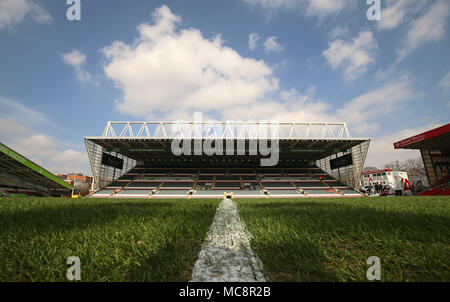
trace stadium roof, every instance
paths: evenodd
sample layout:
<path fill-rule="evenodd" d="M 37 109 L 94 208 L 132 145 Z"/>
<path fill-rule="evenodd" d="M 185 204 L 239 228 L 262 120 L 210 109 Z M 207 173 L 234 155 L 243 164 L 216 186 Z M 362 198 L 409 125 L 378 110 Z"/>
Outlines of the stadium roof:
<path fill-rule="evenodd" d="M 55 190 L 72 190 L 71 186 L 48 171 L 34 163 L 0 142 L 0 184 L 8 186 L 31 189 L 35 189 L 40 191 Z"/>
<path fill-rule="evenodd" d="M 450 150 L 450 123 L 445 125 L 420 134 L 416 135 L 394 143 L 394 149 L 417 149 L 440 150 Z"/>
<path fill-rule="evenodd" d="M 249 150 L 249 142 L 256 136 L 250 135 L 254 126 L 262 124 L 254 122 L 206 122 L 197 124 L 193 122 L 109 122 L 102 136 L 86 137 L 84 138 L 106 149 L 105 151 L 117 152 L 133 159 L 144 159 L 168 161 L 178 159 L 188 158 L 192 159 L 196 156 L 176 156 L 171 151 L 171 141 L 181 137 L 186 138 L 197 139 L 242 140 L 247 141 L 245 150 Z M 304 160 L 318 160 L 337 153 L 346 151 L 368 140 L 367 138 L 352 138 L 345 123 L 320 123 L 298 122 L 272 123 L 264 123 L 269 130 L 266 137 L 257 136 L 258 139 L 265 138 L 269 139 L 273 137 L 278 140 L 280 153 L 280 161 L 300 158 Z M 247 153 L 244 158 L 251 160 L 252 156 Z M 254 155 L 255 159 L 262 157 L 261 155 Z M 196 127 L 200 127 L 200 133 L 196 131 Z M 235 159 L 244 156 L 234 155 Z M 217 158 L 221 156 L 213 156 L 208 158 Z"/>

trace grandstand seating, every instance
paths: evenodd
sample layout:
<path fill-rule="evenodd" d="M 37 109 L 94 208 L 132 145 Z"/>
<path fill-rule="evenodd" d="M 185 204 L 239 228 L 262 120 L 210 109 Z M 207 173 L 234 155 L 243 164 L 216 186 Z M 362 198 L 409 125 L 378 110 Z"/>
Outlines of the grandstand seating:
<path fill-rule="evenodd" d="M 122 188 L 131 182 L 127 181 L 116 181 L 114 182 L 113 182 L 106 187 L 104 188 L 107 189 L 118 189 Z"/>
<path fill-rule="evenodd" d="M 209 175 L 200 175 L 198 178 L 198 180 L 207 181 L 213 181 L 214 177 L 215 176 Z"/>
<path fill-rule="evenodd" d="M 294 185 L 290 182 L 261 182 L 264 188 L 270 190 L 270 189 L 274 190 L 279 189 L 279 190 L 283 189 L 287 190 L 291 189 L 294 190 L 296 189 Z"/>
<path fill-rule="evenodd" d="M 446 180 L 444 180 L 439 183 L 431 188 L 419 194 L 419 196 L 425 196 L 444 195 L 450 195 L 450 177 Z"/>
<path fill-rule="evenodd" d="M 160 189 L 162 190 L 169 189 L 181 189 L 179 190 L 186 189 L 190 189 L 193 187 L 194 183 L 193 181 L 191 182 L 182 182 L 174 181 L 172 182 L 165 182 L 161 185 Z"/>
<path fill-rule="evenodd" d="M 229 169 L 229 173 L 232 175 L 242 175 L 240 176 L 247 175 L 253 176 L 255 175 L 255 171 L 252 169 L 238 168 L 234 168 L 236 169 Z"/>
<path fill-rule="evenodd" d="M 261 191 L 255 190 L 234 190 L 232 191 L 234 199 L 235 198 L 266 198 L 267 196 L 263 193 Z"/>
<path fill-rule="evenodd" d="M 349 188 L 347 189 L 343 189 L 339 190 L 340 193 L 345 196 L 352 197 L 360 197 L 364 196 L 364 195 L 353 190 Z"/>
<path fill-rule="evenodd" d="M 121 192 L 115 193 L 115 194 L 110 197 L 112 198 L 146 198 L 150 196 L 151 193 L 152 195 L 153 190 L 135 190 L 129 189 L 127 190 L 122 190 Z"/>
<path fill-rule="evenodd" d="M 191 198 L 221 198 L 224 196 L 223 191 L 215 190 L 198 190 L 193 194 L 192 194 Z"/>
<path fill-rule="evenodd" d="M 348 188 L 348 186 L 340 182 L 335 180 L 336 181 L 324 180 L 326 181 L 322 181 L 325 183 L 332 187 L 332 188 L 337 189 L 343 189 Z"/>
<path fill-rule="evenodd" d="M 174 169 L 172 172 L 172 176 L 185 176 L 194 175 L 198 174 L 198 169 L 194 168 L 190 169 L 184 169 L 178 168 L 180 169 Z"/>
<path fill-rule="evenodd" d="M 442 190 L 439 194 L 440 195 L 450 195 L 450 189 L 444 189 L 446 190 Z"/>
<path fill-rule="evenodd" d="M 188 196 L 188 191 L 184 190 L 160 190 L 160 191 L 153 194 L 151 198 L 187 198 Z"/>
<path fill-rule="evenodd" d="M 224 193 L 232 194 L 236 198 L 286 198 L 364 196 L 360 193 L 355 191 L 326 173 L 317 167 L 293 168 L 257 168 L 253 169 L 245 168 L 149 168 L 140 166 L 132 169 L 99 191 L 91 195 L 91 197 L 126 198 L 222 198 Z M 192 190 L 192 195 L 188 193 Z"/>
<path fill-rule="evenodd" d="M 299 198 L 306 197 L 304 194 L 300 193 L 295 190 L 270 190 L 269 193 L 270 198 Z"/>
<path fill-rule="evenodd" d="M 212 189 L 221 189 L 223 188 L 229 190 L 234 188 L 235 189 L 241 189 L 241 187 L 240 182 L 216 182 L 214 188 Z"/>
<path fill-rule="evenodd" d="M 157 188 L 161 183 L 161 182 L 139 181 L 135 181 L 130 183 L 127 185 L 127 188 L 135 188 L 152 189 Z"/>
<path fill-rule="evenodd" d="M 245 175 L 240 177 L 243 179 L 241 180 L 246 181 L 257 181 L 257 179 L 256 175 Z"/>
<path fill-rule="evenodd" d="M 14 197 L 37 196 L 44 196 L 43 194 L 37 191 L 29 189 L 21 188 L 15 188 L 0 184 L 0 195 L 1 197 L 1 193 L 7 193 L 9 196 Z"/>
<path fill-rule="evenodd" d="M 330 187 L 326 184 L 322 182 L 318 181 L 304 181 L 298 182 L 300 181 L 294 181 L 294 183 L 298 188 L 305 189 L 311 189 L 322 188 L 329 189 Z"/>
<path fill-rule="evenodd" d="M 136 173 L 128 173 L 124 175 L 119 178 L 118 181 L 128 181 L 133 180 L 138 176 L 140 175 Z"/>
<path fill-rule="evenodd" d="M 216 176 L 215 179 L 217 181 L 238 181 L 238 182 L 240 181 L 240 177 L 238 176 Z"/>
<path fill-rule="evenodd" d="M 117 190 L 111 189 L 102 189 L 104 190 L 100 190 L 89 197 L 98 198 L 105 198 L 110 196 Z"/>
<path fill-rule="evenodd" d="M 200 175 L 214 175 L 221 176 L 226 174 L 226 170 L 224 169 L 203 169 L 200 171 Z"/>
<path fill-rule="evenodd" d="M 267 176 L 282 176 L 282 173 L 280 169 L 272 168 L 274 169 L 255 169 L 256 173 L 257 174 Z"/>
<path fill-rule="evenodd" d="M 330 189 L 306 189 L 302 191 L 309 197 L 338 197 L 343 196 L 338 193 Z"/>

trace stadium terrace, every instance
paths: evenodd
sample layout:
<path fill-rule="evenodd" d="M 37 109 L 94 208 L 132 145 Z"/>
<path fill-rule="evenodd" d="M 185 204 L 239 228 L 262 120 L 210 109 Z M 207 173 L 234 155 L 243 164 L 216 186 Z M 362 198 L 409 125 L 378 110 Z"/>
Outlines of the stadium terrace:
<path fill-rule="evenodd" d="M 364 196 L 358 190 L 359 178 L 370 142 L 369 138 L 355 138 L 351 136 L 346 124 L 342 122 L 245 122 L 193 121 L 108 122 L 102 136 L 89 136 L 84 138 L 94 179 L 91 197 L 124 198 L 221 198 L 225 195 L 235 197 L 280 198 Z M 263 160 L 271 161 L 276 159 L 276 163 L 263 166 Z"/>

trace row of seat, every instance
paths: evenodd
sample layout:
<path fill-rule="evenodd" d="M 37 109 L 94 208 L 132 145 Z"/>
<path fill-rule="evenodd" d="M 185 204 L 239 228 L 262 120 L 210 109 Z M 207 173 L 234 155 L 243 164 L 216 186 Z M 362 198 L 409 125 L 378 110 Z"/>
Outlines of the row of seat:
<path fill-rule="evenodd" d="M 300 175 L 315 174 L 317 175 L 324 174 L 318 167 L 300 168 L 254 168 L 256 169 L 240 168 L 216 169 L 212 168 L 208 169 L 198 169 L 194 168 L 190 169 L 176 168 L 155 168 L 135 167 L 126 174 L 141 174 L 151 176 L 155 175 L 176 176 L 199 175 L 212 176 L 231 175 L 235 175 L 239 176 L 260 174 L 273 175 Z"/>
<path fill-rule="evenodd" d="M 326 181 L 314 180 L 303 181 L 299 180 L 290 180 L 288 181 L 279 180 L 243 181 L 244 187 L 252 184 L 258 186 L 261 184 L 262 188 L 269 189 L 291 189 L 293 190 L 298 188 L 303 189 L 329 188 L 330 187 L 340 189 L 345 189 L 347 186 L 337 181 L 325 180 Z M 108 189 L 120 189 L 125 187 L 127 189 L 135 188 L 142 189 L 169 189 L 173 188 L 180 189 L 188 189 L 193 188 L 195 183 L 193 180 L 187 181 L 158 179 L 160 180 L 150 180 L 120 181 L 116 181 L 107 186 Z M 210 184 L 211 189 L 218 188 L 241 188 L 241 181 L 219 181 L 211 182 L 198 180 L 196 185 L 202 187 Z"/>
<path fill-rule="evenodd" d="M 350 196 L 354 197 L 363 196 L 363 195 L 352 190 L 342 190 L 338 192 L 330 189 L 328 190 L 303 190 L 301 193 L 296 190 L 267 190 L 265 194 L 264 191 L 252 190 L 229 190 L 225 191 L 219 190 L 200 190 L 194 191 L 191 195 L 189 191 L 181 190 L 121 190 L 114 190 L 104 189 L 91 196 L 95 198 L 222 198 L 224 193 L 231 194 L 235 198 L 293 198 L 316 197 L 335 197 Z"/>
<path fill-rule="evenodd" d="M 94 193 L 91 197 L 137 197 L 141 198 L 154 197 L 187 197 L 189 191 L 195 189 L 195 194 L 189 195 L 193 198 L 200 196 L 212 197 L 223 196 L 224 192 L 235 192 L 237 198 L 241 196 L 262 197 L 266 196 L 277 197 L 296 197 L 315 196 L 320 197 L 340 195 L 347 196 L 363 196 L 316 167 L 302 168 L 287 168 L 279 169 L 275 168 L 261 169 L 164 169 L 157 168 L 153 169 L 142 167 L 136 167 L 98 192 Z M 255 174 L 258 170 L 266 173 L 272 171 L 284 171 L 307 172 L 307 174 L 300 174 L 293 176 L 288 173 L 283 174 Z M 198 174 L 192 174 L 181 176 L 175 176 L 175 171 L 179 172 L 196 171 L 202 173 L 209 170 L 210 175 Z M 248 172 L 254 171 L 253 174 L 234 175 L 214 174 L 236 171 L 238 170 Z M 149 175 L 148 171 L 167 172 L 172 175 L 160 174 Z"/>

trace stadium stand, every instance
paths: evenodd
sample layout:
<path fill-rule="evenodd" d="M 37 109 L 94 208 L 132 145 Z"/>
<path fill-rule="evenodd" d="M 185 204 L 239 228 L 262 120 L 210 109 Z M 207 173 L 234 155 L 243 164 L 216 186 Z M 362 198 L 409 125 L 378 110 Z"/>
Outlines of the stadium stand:
<path fill-rule="evenodd" d="M 188 196 L 188 191 L 184 190 L 161 190 L 153 194 L 151 198 L 187 198 Z"/>
<path fill-rule="evenodd" d="M 102 189 L 104 190 L 100 190 L 91 195 L 91 197 L 96 198 L 106 198 L 111 196 L 112 194 L 116 192 L 116 190 L 114 189 Z"/>
<path fill-rule="evenodd" d="M 52 196 L 56 197 L 65 196 L 70 196 L 73 187 L 42 167 L 36 164 L 2 143 L 0 143 L 0 195 L 13 196 Z"/>
<path fill-rule="evenodd" d="M 255 190 L 234 190 L 232 191 L 234 199 L 235 198 L 267 198 L 267 196 L 263 193 L 261 191 Z"/>
<path fill-rule="evenodd" d="M 177 189 L 181 190 L 192 189 L 194 182 L 185 182 L 165 181 L 160 188 L 161 190 L 170 189 Z"/>
<path fill-rule="evenodd" d="M 302 193 L 300 193 L 295 190 L 271 190 L 268 195 L 269 195 L 270 198 L 301 198 L 306 197 L 306 195 Z"/>
<path fill-rule="evenodd" d="M 363 166 L 370 140 L 361 138 L 351 138 L 344 123 L 285 123 L 283 133 L 291 133 L 289 137 L 279 137 L 279 163 L 273 167 L 261 167 L 262 155 L 208 155 L 173 154 L 170 147 L 174 137 L 170 129 L 171 122 L 125 122 L 109 122 L 103 135 L 99 137 L 84 137 L 94 177 L 92 197 L 126 198 L 222 198 L 226 192 L 236 198 L 290 198 L 362 196 L 356 189 L 359 184 L 359 174 Z M 204 129 L 210 129 L 215 126 L 211 123 L 204 123 Z M 123 127 L 122 131 L 116 131 L 113 127 Z M 250 144 L 247 138 L 246 146 Z M 118 137 L 115 133 L 121 133 Z"/>
<path fill-rule="evenodd" d="M 445 195 L 450 195 L 449 193 L 450 187 L 450 176 L 448 179 L 441 182 L 427 190 L 419 194 L 419 196 L 426 196 Z"/>
<path fill-rule="evenodd" d="M 294 183 L 298 188 L 303 189 L 317 189 L 322 188 L 326 189 L 330 188 L 328 185 L 320 181 L 294 181 Z"/>
<path fill-rule="evenodd" d="M 288 189 L 294 190 L 296 189 L 294 185 L 290 182 L 285 182 L 281 181 L 277 182 L 271 182 L 261 181 L 262 186 L 266 189 L 269 190 L 290 190 Z"/>
<path fill-rule="evenodd" d="M 223 191 L 215 190 L 197 190 L 193 195 L 192 193 L 191 198 L 223 198 L 224 194 L 224 192 Z"/>
<path fill-rule="evenodd" d="M 126 189 L 112 195 L 111 198 L 146 198 L 150 196 L 151 193 L 152 195 L 153 190 L 140 190 Z"/>
<path fill-rule="evenodd" d="M 448 181 L 450 177 L 450 124 L 446 124 L 446 125 L 421 133 L 394 143 L 394 149 L 411 149 L 420 150 L 421 155 L 425 168 L 430 189 L 418 195 L 448 195 Z"/>
<path fill-rule="evenodd" d="M 338 197 L 343 196 L 338 193 L 330 189 L 308 189 L 303 191 L 307 197 Z"/>
<path fill-rule="evenodd" d="M 261 174 L 254 170 L 253 175 L 247 173 L 243 176 L 231 175 L 216 175 L 221 171 L 226 174 L 226 169 L 210 171 L 214 175 L 193 174 L 178 177 L 168 176 L 148 177 L 146 167 L 137 167 L 137 171 L 141 171 L 141 174 L 137 173 L 130 179 L 130 173 L 125 174 L 127 180 L 121 179 L 114 181 L 101 190 L 91 195 L 93 197 L 126 198 L 182 198 L 186 197 L 195 198 L 221 198 L 225 192 L 232 193 L 235 198 L 292 198 L 315 197 L 358 197 L 364 195 L 326 174 L 315 165 L 304 169 L 301 176 L 267 176 L 277 174 L 272 171 L 263 171 L 270 174 Z M 165 175 L 174 175 L 175 169 L 167 169 Z M 264 194 L 262 190 L 266 190 L 268 194 Z M 192 189 L 192 195 L 188 193 Z"/>

